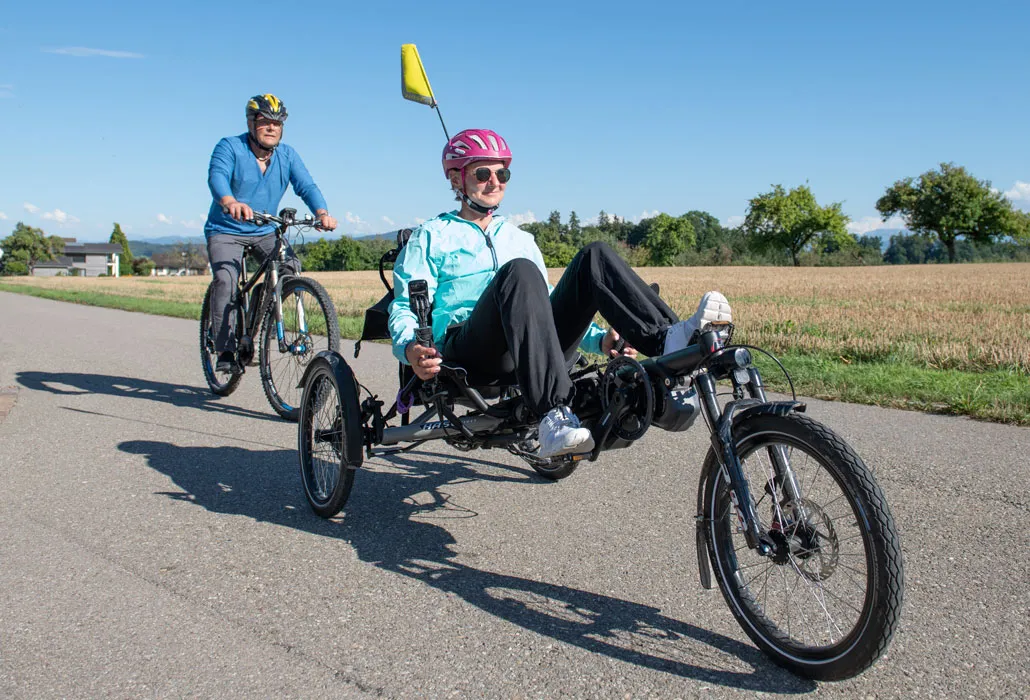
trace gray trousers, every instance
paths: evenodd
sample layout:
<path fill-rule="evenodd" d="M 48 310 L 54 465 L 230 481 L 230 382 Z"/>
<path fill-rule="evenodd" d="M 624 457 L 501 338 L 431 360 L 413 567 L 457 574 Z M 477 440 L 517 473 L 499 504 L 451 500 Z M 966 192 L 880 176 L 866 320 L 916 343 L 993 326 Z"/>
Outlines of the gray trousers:
<path fill-rule="evenodd" d="M 260 264 L 274 249 L 275 233 L 261 235 L 215 234 L 207 238 L 208 254 L 213 274 L 211 302 L 212 328 L 216 329 L 215 347 L 218 352 L 236 352 L 235 324 L 237 315 L 235 311 L 238 300 L 238 282 L 241 272 L 241 264 L 244 247 L 248 245 L 253 246 L 253 254 Z M 300 274 L 301 265 L 292 248 L 287 244 L 287 261 L 284 266 L 294 274 Z"/>

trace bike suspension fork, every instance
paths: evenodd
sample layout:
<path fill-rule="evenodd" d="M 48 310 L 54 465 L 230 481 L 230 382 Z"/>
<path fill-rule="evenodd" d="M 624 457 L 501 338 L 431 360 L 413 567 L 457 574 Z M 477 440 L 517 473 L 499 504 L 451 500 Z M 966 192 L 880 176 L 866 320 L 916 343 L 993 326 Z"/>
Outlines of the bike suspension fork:
<path fill-rule="evenodd" d="M 763 553 L 769 551 L 768 545 L 760 540 L 759 520 L 732 436 L 732 410 L 724 413 L 718 403 L 715 380 L 706 372 L 698 375 L 695 382 L 711 427 L 711 441 L 725 476 L 730 484 L 732 498 L 739 514 L 748 546 Z"/>
<path fill-rule="evenodd" d="M 767 448 L 769 456 L 775 471 L 774 480 L 778 479 L 781 483 L 783 489 L 791 501 L 796 503 L 801 501 L 802 493 L 795 474 L 790 465 L 789 458 L 786 447 L 781 444 Z M 767 400 L 760 374 L 756 368 L 752 367 L 748 369 L 749 377 L 748 391 L 752 397 L 765 403 Z M 776 498 L 775 490 L 771 495 Z"/>
<path fill-rule="evenodd" d="M 277 265 L 272 263 L 269 273 L 269 278 L 274 301 L 276 328 L 276 333 L 280 352 L 285 353 L 288 349 L 285 343 L 282 302 Z"/>

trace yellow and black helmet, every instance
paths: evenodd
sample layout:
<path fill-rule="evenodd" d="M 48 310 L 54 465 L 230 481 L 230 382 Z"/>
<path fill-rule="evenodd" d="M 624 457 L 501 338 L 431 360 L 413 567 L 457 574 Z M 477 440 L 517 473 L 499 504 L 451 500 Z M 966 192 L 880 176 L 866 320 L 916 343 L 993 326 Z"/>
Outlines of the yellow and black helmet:
<path fill-rule="evenodd" d="M 271 93 L 252 96 L 247 103 L 246 112 L 247 120 L 252 119 L 259 115 L 264 117 L 281 123 L 285 122 L 288 116 L 287 110 L 283 102 Z"/>

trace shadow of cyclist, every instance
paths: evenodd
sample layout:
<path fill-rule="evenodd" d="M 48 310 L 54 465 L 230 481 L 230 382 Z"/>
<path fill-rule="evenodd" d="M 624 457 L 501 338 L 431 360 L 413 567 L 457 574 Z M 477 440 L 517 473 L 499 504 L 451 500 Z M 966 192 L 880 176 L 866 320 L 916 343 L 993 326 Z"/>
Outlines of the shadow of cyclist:
<path fill-rule="evenodd" d="M 531 631 L 618 660 L 682 677 L 749 690 L 786 693 L 807 693 L 817 686 L 775 666 L 753 646 L 661 614 L 656 608 L 576 588 L 477 569 L 455 561 L 454 538 L 440 523 L 450 518 L 475 517 L 477 513 L 454 502 L 447 488 L 469 480 L 525 483 L 544 486 L 526 470 L 474 460 L 482 466 L 474 468 L 461 456 L 430 453 L 408 453 L 375 459 L 357 475 L 353 493 L 344 518 L 326 522 L 309 512 L 295 467 L 295 451 L 255 451 L 237 447 L 198 448 L 148 441 L 129 441 L 118 446 L 123 452 L 145 455 L 151 467 L 170 477 L 182 491 L 166 493 L 169 497 L 186 500 L 214 512 L 240 515 L 347 541 L 362 560 L 458 596 L 487 613 Z"/>
<path fill-rule="evenodd" d="M 219 398 L 205 389 L 132 377 L 120 377 L 111 375 L 62 372 L 19 371 L 16 379 L 25 388 L 60 395 L 74 395 L 97 394 L 162 402 L 176 406 L 267 420 L 280 421 L 277 416 L 219 402 Z"/>

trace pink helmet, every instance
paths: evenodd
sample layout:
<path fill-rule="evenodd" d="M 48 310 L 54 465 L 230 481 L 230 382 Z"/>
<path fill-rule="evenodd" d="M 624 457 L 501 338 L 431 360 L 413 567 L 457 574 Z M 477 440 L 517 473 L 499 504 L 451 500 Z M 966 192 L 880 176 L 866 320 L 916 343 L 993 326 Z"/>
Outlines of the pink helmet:
<path fill-rule="evenodd" d="M 512 153 L 505 140 L 495 132 L 487 129 L 468 129 L 460 132 L 450 139 L 443 150 L 442 161 L 445 177 L 451 169 L 462 169 L 471 162 L 482 160 L 500 160 L 504 162 L 505 167 L 509 167 L 512 159 Z"/>

